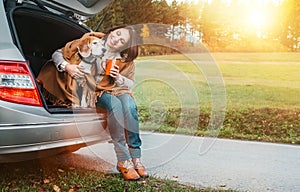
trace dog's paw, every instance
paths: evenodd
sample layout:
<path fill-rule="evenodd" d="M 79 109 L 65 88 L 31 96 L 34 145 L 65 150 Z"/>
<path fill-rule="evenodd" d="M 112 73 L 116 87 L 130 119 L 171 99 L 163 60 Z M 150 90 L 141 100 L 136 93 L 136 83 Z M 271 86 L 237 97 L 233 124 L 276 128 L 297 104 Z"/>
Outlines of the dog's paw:
<path fill-rule="evenodd" d="M 72 108 L 79 108 L 81 106 L 77 104 L 72 104 Z"/>

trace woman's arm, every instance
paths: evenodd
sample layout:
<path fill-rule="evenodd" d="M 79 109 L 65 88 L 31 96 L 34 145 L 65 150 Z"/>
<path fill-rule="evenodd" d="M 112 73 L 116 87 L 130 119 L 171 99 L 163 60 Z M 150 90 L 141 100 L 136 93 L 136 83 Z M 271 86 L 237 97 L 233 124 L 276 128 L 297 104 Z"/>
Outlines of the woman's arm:
<path fill-rule="evenodd" d="M 117 86 L 121 87 L 125 87 L 124 86 L 129 88 L 130 89 L 133 87 L 134 83 L 134 81 L 128 78 L 126 78 L 126 77 L 119 74 L 119 76 L 117 80 L 116 79 Z"/>
<path fill-rule="evenodd" d="M 69 73 L 72 77 L 76 79 L 77 78 L 82 78 L 84 75 L 84 68 L 82 66 L 69 64 L 64 58 L 61 49 L 57 49 L 52 55 L 52 59 L 56 67 L 59 72 L 63 72 L 65 71 Z"/>
<path fill-rule="evenodd" d="M 65 71 L 65 68 L 68 63 L 64 58 L 62 52 L 62 50 L 60 49 L 56 50 L 52 55 L 52 59 L 58 71 L 61 72 Z"/>
<path fill-rule="evenodd" d="M 110 71 L 110 76 L 114 78 L 118 87 L 126 87 L 130 89 L 133 88 L 134 84 L 134 81 L 135 67 L 134 63 L 127 63 L 128 67 L 124 70 L 123 68 L 123 71 L 119 71 L 119 66 L 117 65 L 113 66 Z"/>

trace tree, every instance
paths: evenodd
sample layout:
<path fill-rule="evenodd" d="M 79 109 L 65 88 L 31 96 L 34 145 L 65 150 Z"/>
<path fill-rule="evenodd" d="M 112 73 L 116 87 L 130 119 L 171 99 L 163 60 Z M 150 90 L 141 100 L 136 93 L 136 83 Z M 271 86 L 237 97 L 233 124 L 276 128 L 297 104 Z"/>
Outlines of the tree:
<path fill-rule="evenodd" d="M 109 5 L 95 16 L 93 19 L 89 20 L 86 24 L 91 28 L 96 31 L 99 31 L 104 32 L 113 27 L 121 25 L 124 23 L 124 13 L 123 8 L 120 2 L 120 1 L 115 0 Z"/>
<path fill-rule="evenodd" d="M 158 14 L 155 10 L 152 0 L 122 0 L 120 1 L 124 11 L 124 24 L 134 25 L 136 24 L 151 23 L 155 23 L 159 22 L 158 17 L 159 19 Z"/>
<path fill-rule="evenodd" d="M 296 0 L 286 0 L 281 7 L 281 14 L 280 23 L 282 27 L 281 36 L 281 42 L 292 50 L 293 50 L 297 43 L 300 36 L 300 1 Z"/>
<path fill-rule="evenodd" d="M 203 11 L 205 4 L 206 3 L 202 1 L 198 1 L 197 3 L 192 6 L 191 6 L 189 11 L 190 13 L 189 18 L 190 16 L 190 25 L 192 26 L 193 32 L 193 36 L 195 32 L 198 32 L 200 36 L 197 38 L 201 39 L 202 23 Z"/>
<path fill-rule="evenodd" d="M 275 4 L 275 1 L 270 1 L 268 5 L 262 8 L 269 15 L 268 23 L 264 23 L 263 27 L 254 26 L 250 24 L 248 18 L 255 7 L 251 6 L 245 1 L 236 0 L 226 1 L 221 0 L 199 1 L 195 4 L 174 0 L 169 4 L 164 0 L 114 0 L 112 4 L 95 16 L 92 20 L 86 23 L 94 29 L 98 29 L 105 32 L 108 28 L 123 24 L 140 26 L 138 33 L 143 37 L 148 34 L 160 38 L 169 38 L 169 42 L 178 39 L 182 41 L 188 37 L 198 35 L 202 42 L 206 43 L 209 47 L 213 47 L 219 50 L 224 50 L 229 47 L 231 48 L 246 47 L 251 42 L 266 42 L 278 46 L 278 41 L 292 49 L 295 45 L 299 45 L 300 29 L 300 1 L 296 0 L 284 0 L 282 4 Z M 149 23 L 157 23 L 168 24 L 163 26 L 156 25 L 150 26 Z M 258 1 L 250 1 L 254 3 L 258 3 Z M 143 24 L 147 24 L 147 30 Z M 252 43 L 255 49 L 254 43 Z"/>
<path fill-rule="evenodd" d="M 223 9 L 221 4 L 214 1 L 211 4 L 207 3 L 205 5 L 202 12 L 202 17 L 201 22 L 203 35 L 203 39 L 204 43 L 205 43 L 213 47 L 214 47 L 218 46 L 218 42 L 220 37 L 221 37 L 223 21 L 219 20 L 225 16 L 222 16 L 222 11 Z"/>
<path fill-rule="evenodd" d="M 157 18 L 159 23 L 168 24 L 173 25 L 178 23 L 178 14 L 175 13 L 177 13 L 176 8 L 174 9 L 173 7 L 169 6 L 166 0 L 163 0 L 159 1 L 153 1 L 153 3 L 154 9 L 157 14 L 156 14 L 158 18 Z"/>

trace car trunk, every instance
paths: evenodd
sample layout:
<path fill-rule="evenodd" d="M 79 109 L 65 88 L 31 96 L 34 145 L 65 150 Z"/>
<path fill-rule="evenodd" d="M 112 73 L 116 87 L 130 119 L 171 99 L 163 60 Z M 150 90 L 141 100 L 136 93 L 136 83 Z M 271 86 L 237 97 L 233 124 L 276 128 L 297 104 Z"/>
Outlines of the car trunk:
<path fill-rule="evenodd" d="M 10 14 L 10 19 L 12 24 L 15 36 L 15 41 L 20 50 L 23 52 L 24 56 L 28 61 L 34 76 L 37 77 L 41 69 L 46 62 L 51 59 L 52 53 L 56 50 L 63 47 L 67 42 L 77 38 L 81 37 L 84 33 L 90 31 L 85 27 L 81 26 L 76 23 L 69 20 L 61 16 L 58 16 L 46 11 L 42 11 L 27 7 L 22 7 L 13 9 Z M 50 112 L 68 112 L 72 111 L 71 108 L 66 107 L 65 103 L 55 103 L 55 104 L 44 97 L 44 102 Z M 42 97 L 44 92 L 40 86 L 40 90 Z"/>

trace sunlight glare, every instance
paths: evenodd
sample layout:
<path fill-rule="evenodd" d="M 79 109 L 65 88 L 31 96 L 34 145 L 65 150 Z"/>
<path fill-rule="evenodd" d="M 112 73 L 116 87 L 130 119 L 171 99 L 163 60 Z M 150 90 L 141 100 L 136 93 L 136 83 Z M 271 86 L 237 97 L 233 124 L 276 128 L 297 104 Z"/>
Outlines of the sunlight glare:
<path fill-rule="evenodd" d="M 250 12 L 249 19 L 249 24 L 254 27 L 259 28 L 263 27 L 266 23 L 267 17 L 266 19 L 266 15 L 265 15 L 261 12 L 255 11 L 251 13 Z"/>

